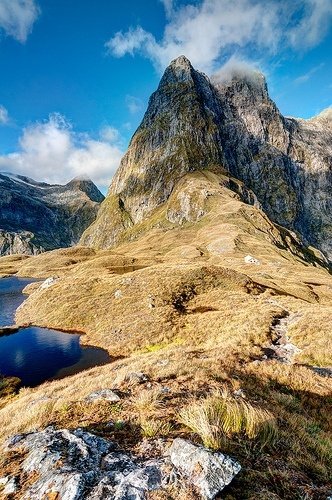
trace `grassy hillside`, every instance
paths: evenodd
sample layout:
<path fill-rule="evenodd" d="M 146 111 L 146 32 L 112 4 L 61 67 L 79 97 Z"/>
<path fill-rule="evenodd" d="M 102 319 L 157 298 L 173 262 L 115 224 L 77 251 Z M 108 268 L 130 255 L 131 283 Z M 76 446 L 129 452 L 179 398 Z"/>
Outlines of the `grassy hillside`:
<path fill-rule="evenodd" d="M 332 394 L 329 368 L 332 364 L 332 335 L 330 324 L 332 309 L 332 277 L 323 256 L 317 250 L 305 248 L 294 234 L 274 225 L 260 209 L 241 202 L 241 185 L 237 194 L 229 188 L 230 178 L 208 172 L 191 174 L 182 179 L 167 202 L 141 224 L 124 231 L 120 245 L 109 251 L 81 247 L 55 251 L 22 260 L 15 257 L 0 259 L 0 273 L 40 277 L 54 276 L 59 278 L 51 287 L 41 290 L 37 284 L 28 286 L 29 297 L 17 313 L 17 322 L 83 332 L 82 343 L 104 347 L 115 359 L 111 364 L 91 369 L 66 379 L 48 382 L 34 389 L 22 389 L 11 397 L 0 410 L 1 440 L 12 434 L 52 424 L 70 427 L 81 426 L 119 441 L 125 447 L 142 453 L 142 437 L 171 439 L 181 434 L 237 457 L 244 469 L 224 493 L 227 499 L 263 499 L 326 498 L 331 484 L 332 456 L 332 429 L 331 424 Z M 85 396 L 101 388 L 118 388 L 122 395 L 120 403 L 86 403 Z M 16 458 L 2 460 L 2 473 L 14 466 Z M 296 347 L 286 357 L 277 341 Z M 221 421 L 216 408 L 225 408 Z M 132 372 L 146 374 L 143 378 L 132 376 Z M 248 255 L 254 258 L 254 263 L 245 262 Z"/>

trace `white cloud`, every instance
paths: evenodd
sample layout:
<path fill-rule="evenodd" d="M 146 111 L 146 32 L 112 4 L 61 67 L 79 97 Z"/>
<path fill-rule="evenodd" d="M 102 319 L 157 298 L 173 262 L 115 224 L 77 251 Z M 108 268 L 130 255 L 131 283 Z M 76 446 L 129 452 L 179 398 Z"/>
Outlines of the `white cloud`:
<path fill-rule="evenodd" d="M 317 72 L 324 67 L 325 64 L 323 63 L 320 64 L 312 68 L 306 73 L 296 78 L 294 81 L 295 84 L 301 84 L 305 83 L 309 80 L 310 80 L 313 75 Z"/>
<path fill-rule="evenodd" d="M 142 100 L 136 97 L 129 95 L 127 95 L 125 99 L 127 108 L 131 114 L 135 114 L 140 112 L 143 110 L 144 104 Z"/>
<path fill-rule="evenodd" d="M 0 105 L 0 125 L 6 125 L 9 121 L 9 117 L 7 109 L 4 106 Z"/>
<path fill-rule="evenodd" d="M 112 54 L 117 57 L 121 57 L 128 53 L 134 56 L 134 52 L 144 46 L 148 47 L 150 43 L 154 45 L 155 43 L 154 37 L 149 33 L 148 33 L 140 27 L 138 27 L 135 29 L 130 28 L 125 34 L 121 32 L 116 33 L 114 37 L 105 44 L 108 50 Z"/>
<path fill-rule="evenodd" d="M 108 125 L 103 127 L 100 131 L 100 138 L 104 141 L 108 142 L 109 143 L 119 143 L 121 140 L 120 134 L 118 130 L 114 127 Z"/>
<path fill-rule="evenodd" d="M 173 0 L 160 0 L 164 7 L 165 11 L 166 17 L 169 18 L 171 17 L 174 9 Z"/>
<path fill-rule="evenodd" d="M 319 43 L 325 35 L 329 27 L 332 16 L 332 0 L 304 0 L 305 13 L 300 21 L 290 33 L 290 42 L 294 47 L 302 50 L 313 47 Z"/>
<path fill-rule="evenodd" d="M 0 0 L 0 28 L 8 35 L 23 43 L 26 41 L 28 35 L 31 33 L 33 25 L 39 14 L 39 8 L 35 1 L 36 0 Z"/>
<path fill-rule="evenodd" d="M 46 122 L 32 124 L 25 129 L 20 140 L 20 151 L 0 157 L 0 170 L 28 176 L 37 180 L 58 183 L 65 183 L 77 176 L 88 176 L 100 187 L 108 187 L 111 178 L 119 164 L 123 154 L 119 133 L 112 127 L 105 127 L 101 130 L 99 139 L 94 139 L 86 134 L 78 134 L 74 132 L 69 122 L 60 114 L 52 114 Z"/>
<path fill-rule="evenodd" d="M 262 75 L 256 63 L 237 58 L 236 56 L 232 56 L 223 66 L 212 75 L 212 80 L 214 81 L 223 83 L 232 80 L 233 78 L 246 79 L 252 83 L 256 83 L 260 84 L 262 80 Z"/>
<path fill-rule="evenodd" d="M 186 55 L 196 67 L 208 73 L 216 69 L 219 58 L 237 50 L 244 52 L 248 49 L 264 55 L 274 54 L 282 48 L 304 49 L 313 46 L 319 42 L 325 34 L 332 17 L 331 0 L 295 0 L 291 3 L 287 0 L 268 0 L 264 1 L 250 0 L 202 0 L 198 3 L 183 5 L 177 8 L 169 0 L 161 0 L 165 7 L 168 20 L 161 40 L 157 40 L 152 33 L 146 31 L 140 26 L 115 34 L 106 44 L 109 53 L 117 58 L 129 54 L 139 53 L 150 59 L 159 71 L 164 69 L 171 60 L 182 54 Z"/>

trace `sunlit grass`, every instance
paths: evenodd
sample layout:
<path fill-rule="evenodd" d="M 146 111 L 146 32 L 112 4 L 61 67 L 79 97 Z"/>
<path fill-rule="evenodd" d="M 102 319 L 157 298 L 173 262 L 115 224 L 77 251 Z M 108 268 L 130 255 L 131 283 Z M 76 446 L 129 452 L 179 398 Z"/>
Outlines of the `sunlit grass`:
<path fill-rule="evenodd" d="M 201 437 L 204 445 L 212 449 L 221 449 L 226 439 L 241 434 L 245 435 L 250 439 L 257 439 L 263 447 L 268 444 L 273 444 L 278 436 L 278 432 L 276 420 L 271 413 L 266 410 L 256 407 L 244 400 L 231 397 L 227 392 L 211 395 L 204 399 L 197 401 L 191 403 L 180 411 L 179 416 L 180 422 L 187 426 Z"/>

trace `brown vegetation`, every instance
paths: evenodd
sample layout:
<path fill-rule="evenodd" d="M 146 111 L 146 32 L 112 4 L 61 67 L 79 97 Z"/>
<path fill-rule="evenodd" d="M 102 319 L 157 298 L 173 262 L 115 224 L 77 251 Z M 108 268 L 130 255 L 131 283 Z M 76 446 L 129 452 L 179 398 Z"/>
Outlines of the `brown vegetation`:
<path fill-rule="evenodd" d="M 225 498 L 324 499 L 331 484 L 332 452 L 332 432 L 330 416 L 332 408 L 331 379 L 315 372 L 315 366 L 331 366 L 331 349 L 332 277 L 314 252 L 305 250 L 292 234 L 273 225 L 260 210 L 242 203 L 235 194 L 221 186 L 204 204 L 205 215 L 198 222 L 158 226 L 155 219 L 149 228 L 147 220 L 141 234 L 132 235 L 114 250 L 94 250 L 81 247 L 53 252 L 24 260 L 0 260 L 0 273 L 6 274 L 9 264 L 20 276 L 59 277 L 55 284 L 43 290 L 34 285 L 29 290 L 30 295 L 17 314 L 17 322 L 84 332 L 83 342 L 105 348 L 118 359 L 111 364 L 94 368 L 65 379 L 46 383 L 35 389 L 23 389 L 0 410 L 1 441 L 13 434 L 52 424 L 72 427 L 81 426 L 121 442 L 122 446 L 138 450 L 143 436 L 168 439 L 182 435 L 229 453 L 241 462 L 243 470 L 227 491 Z M 289 324 L 287 336 L 302 351 L 288 364 L 264 357 L 271 343 L 276 341 L 271 326 L 286 312 L 294 314 L 295 320 Z M 84 398 L 92 392 L 104 388 L 118 388 L 122 394 L 120 403 L 86 402 Z M 144 372 L 148 379 L 142 384 L 129 384 L 129 372 Z M 259 265 L 244 263 L 244 257 L 249 254 L 260 261 Z"/>

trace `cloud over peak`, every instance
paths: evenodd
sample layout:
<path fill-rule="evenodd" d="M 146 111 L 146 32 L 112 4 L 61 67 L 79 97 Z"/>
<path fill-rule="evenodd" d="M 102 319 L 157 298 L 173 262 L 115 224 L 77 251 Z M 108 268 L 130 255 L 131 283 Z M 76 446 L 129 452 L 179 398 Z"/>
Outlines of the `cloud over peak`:
<path fill-rule="evenodd" d="M 36 0 L 0 0 L 0 30 L 4 31 L 6 35 L 10 36 L 22 43 L 24 43 L 31 32 L 33 25 L 37 18 L 40 12 L 39 8 L 35 1 Z"/>
<path fill-rule="evenodd" d="M 132 55 L 139 53 L 152 61 L 158 71 L 162 71 L 170 62 L 181 54 L 185 54 L 197 68 L 209 73 L 216 69 L 219 58 L 239 50 L 245 58 L 247 48 L 253 50 L 260 54 L 274 54 L 278 51 L 287 49 L 302 50 L 315 46 L 326 33 L 332 17 L 331 0 L 295 0 L 291 2 L 284 0 L 268 0 L 264 1 L 250 0 L 202 0 L 198 3 L 188 4 L 176 7 L 172 0 L 161 0 L 164 6 L 167 20 L 161 40 L 157 40 L 153 34 L 145 30 L 142 26 L 132 27 L 125 32 L 119 31 L 105 44 L 109 53 L 117 58 L 128 54 Z"/>

